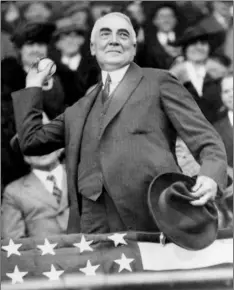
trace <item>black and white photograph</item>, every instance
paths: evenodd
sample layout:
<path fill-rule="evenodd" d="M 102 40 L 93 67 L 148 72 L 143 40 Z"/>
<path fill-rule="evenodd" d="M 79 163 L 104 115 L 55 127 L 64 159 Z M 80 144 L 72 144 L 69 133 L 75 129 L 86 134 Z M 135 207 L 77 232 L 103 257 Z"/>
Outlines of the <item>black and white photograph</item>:
<path fill-rule="evenodd" d="M 181 1 L 21 1 L 1 1 L 1 290 L 8 290 L 174 290 L 233 290 L 233 1 Z"/>

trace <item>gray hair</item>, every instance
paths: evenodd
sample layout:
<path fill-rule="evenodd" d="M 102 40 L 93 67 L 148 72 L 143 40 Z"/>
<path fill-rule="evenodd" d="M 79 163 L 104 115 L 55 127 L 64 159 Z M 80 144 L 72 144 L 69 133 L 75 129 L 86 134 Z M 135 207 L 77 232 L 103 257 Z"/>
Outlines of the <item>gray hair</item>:
<path fill-rule="evenodd" d="M 96 21 L 94 25 L 91 34 L 91 36 L 90 40 L 92 44 L 94 41 L 95 36 L 98 29 L 98 27 L 101 21 L 107 17 L 112 16 L 117 16 L 126 20 L 130 26 L 130 34 L 132 35 L 134 44 L 138 43 L 137 42 L 136 32 L 135 31 L 131 22 L 130 18 L 126 15 L 122 13 L 118 12 L 113 12 L 105 15 L 96 20 Z"/>

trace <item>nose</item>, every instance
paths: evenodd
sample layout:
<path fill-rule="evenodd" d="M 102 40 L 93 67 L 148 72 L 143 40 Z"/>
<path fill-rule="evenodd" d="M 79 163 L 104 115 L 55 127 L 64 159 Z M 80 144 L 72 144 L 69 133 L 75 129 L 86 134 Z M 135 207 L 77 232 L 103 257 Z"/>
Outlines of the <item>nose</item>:
<path fill-rule="evenodd" d="M 118 37 L 117 34 L 113 33 L 110 40 L 110 44 L 114 45 L 118 45 L 119 43 Z"/>

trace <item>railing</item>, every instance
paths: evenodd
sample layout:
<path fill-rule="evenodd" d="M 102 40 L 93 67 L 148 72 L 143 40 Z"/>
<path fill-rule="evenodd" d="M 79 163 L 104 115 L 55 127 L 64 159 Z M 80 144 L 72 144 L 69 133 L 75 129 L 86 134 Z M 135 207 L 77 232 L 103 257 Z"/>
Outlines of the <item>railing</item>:
<path fill-rule="evenodd" d="M 223 266 L 207 269 L 185 270 L 176 271 L 148 272 L 127 274 L 109 275 L 99 275 L 91 277 L 84 277 L 75 274 L 65 275 L 58 281 L 33 280 L 25 282 L 22 284 L 17 284 L 13 285 L 5 282 L 1 284 L 1 289 L 4 290 L 61 290 L 59 289 L 73 290 L 112 289 L 127 290 L 133 289 L 150 290 L 167 290 L 204 290 L 202 289 L 210 290 L 226 290 L 233 289 L 233 271 L 232 266 Z"/>

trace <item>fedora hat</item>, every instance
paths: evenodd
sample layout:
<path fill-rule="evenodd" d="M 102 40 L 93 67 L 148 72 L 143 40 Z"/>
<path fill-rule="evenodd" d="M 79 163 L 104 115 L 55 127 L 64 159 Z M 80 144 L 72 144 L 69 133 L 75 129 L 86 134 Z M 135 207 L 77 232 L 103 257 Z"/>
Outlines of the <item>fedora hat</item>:
<path fill-rule="evenodd" d="M 148 191 L 148 206 L 153 219 L 160 230 L 169 240 L 181 247 L 190 250 L 200 250 L 210 245 L 216 239 L 218 230 L 218 212 L 216 207 L 213 202 L 209 202 L 202 206 L 194 206 L 189 203 L 196 199 L 190 194 L 191 188 L 196 184 L 196 179 L 180 173 L 169 172 L 156 176 L 150 184 Z"/>
<path fill-rule="evenodd" d="M 55 25 L 51 22 L 44 22 L 32 21 L 30 22 L 25 22 L 20 25 L 13 34 L 11 39 L 14 44 L 18 47 L 22 47 L 26 42 L 35 42 L 48 44 L 50 41 L 53 33 L 55 29 Z"/>

